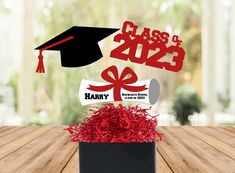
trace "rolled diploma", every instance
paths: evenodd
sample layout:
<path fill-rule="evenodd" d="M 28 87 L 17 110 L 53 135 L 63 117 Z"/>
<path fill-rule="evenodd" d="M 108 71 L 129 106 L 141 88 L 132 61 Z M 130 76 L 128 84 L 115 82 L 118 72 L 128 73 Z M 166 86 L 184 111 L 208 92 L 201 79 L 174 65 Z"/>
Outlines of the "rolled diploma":
<path fill-rule="evenodd" d="M 155 79 L 148 79 L 150 80 L 138 81 L 132 84 L 127 84 L 130 86 L 140 86 L 145 85 L 145 87 L 149 89 L 147 89 L 143 91 L 136 92 L 132 92 L 121 88 L 120 92 L 121 94 L 122 101 L 131 101 L 147 103 L 152 105 L 156 103 L 160 95 L 160 86 L 157 80 Z M 114 100 L 113 91 L 113 87 L 109 90 L 102 92 L 92 91 L 88 89 L 89 85 L 99 86 L 110 85 L 110 83 L 97 82 L 93 81 L 85 80 L 83 79 L 81 82 L 79 92 L 79 98 L 82 105 L 86 105 L 91 104 L 105 102 L 112 102 L 116 100 Z"/>

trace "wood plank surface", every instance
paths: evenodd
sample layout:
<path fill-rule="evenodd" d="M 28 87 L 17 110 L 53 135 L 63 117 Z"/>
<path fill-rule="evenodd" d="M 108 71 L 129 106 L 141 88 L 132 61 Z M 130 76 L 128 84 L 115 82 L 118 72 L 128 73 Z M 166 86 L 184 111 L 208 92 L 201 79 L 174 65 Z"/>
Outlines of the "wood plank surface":
<path fill-rule="evenodd" d="M 16 131 L 21 128 L 23 128 L 23 126 L 11 127 L 7 126 L 9 127 L 1 127 L 0 130 L 0 137 L 1 137 L 12 132 Z"/>
<path fill-rule="evenodd" d="M 13 152 L 27 143 L 34 139 L 38 137 L 50 129 L 52 127 L 50 127 L 44 126 L 46 127 L 42 127 L 36 130 L 31 132 L 29 129 L 29 133 L 28 133 L 22 137 L 18 138 L 15 140 L 11 142 L 6 145 L 2 146 L 0 149 L 0 159 L 4 158 L 6 156 L 12 152 Z"/>
<path fill-rule="evenodd" d="M 207 143 L 221 152 L 227 155 L 227 156 L 233 158 L 231 159 L 235 159 L 235 148 L 230 145 L 228 145 L 228 144 L 221 141 L 220 139 L 216 139 L 215 137 L 211 136 L 208 134 L 202 132 L 196 128 L 195 127 L 187 126 L 185 127 L 184 128 L 184 129 L 201 140 Z"/>
<path fill-rule="evenodd" d="M 169 167 L 164 159 L 160 153 L 158 151 L 157 156 L 157 164 L 156 165 L 157 169 L 157 173 L 172 173 L 172 171 L 170 167 Z"/>
<path fill-rule="evenodd" d="M 190 173 L 199 172 L 212 173 L 213 171 L 197 157 L 190 151 L 181 144 L 173 135 L 162 128 L 158 128 L 164 135 L 163 140 L 159 143 L 158 148 L 159 151 L 166 161 L 173 171 L 177 173 L 187 173 L 192 172 Z"/>
<path fill-rule="evenodd" d="M 219 128 L 209 127 L 198 127 L 200 128 L 196 128 L 199 130 L 219 140 L 232 146 L 233 147 L 235 147 L 235 133 L 233 133 L 221 130 Z"/>
<path fill-rule="evenodd" d="M 157 157 L 157 173 L 224 173 L 235 173 L 235 127 L 222 127 L 207 126 L 203 127 L 181 126 L 176 127 L 159 127 L 158 130 L 164 134 L 163 141 L 159 142 L 156 149 Z M 79 168 L 78 145 L 71 142 L 67 131 L 64 131 L 62 126 L 45 127 L 27 126 L 21 126 L 15 127 L 5 126 L 0 128 L 0 173 L 79 173 Z"/>
<path fill-rule="evenodd" d="M 62 173 L 78 173 L 79 171 L 79 164 L 78 166 L 79 160 L 77 150 L 76 151 L 66 166 L 63 170 Z"/>
<path fill-rule="evenodd" d="M 37 157 L 28 165 L 22 170 L 19 172 L 23 173 L 27 173 L 31 172 L 36 173 L 47 173 L 60 172 L 67 163 L 70 158 L 74 153 L 74 152 L 77 148 L 77 146 L 70 142 L 70 140 L 67 133 L 63 132 L 56 140 L 54 140 L 52 144 L 42 153 Z"/>
<path fill-rule="evenodd" d="M 4 158 L 0 160 L 0 167 L 4 168 L 1 170 L 4 172 L 16 172 L 21 170 L 26 166 L 31 164 L 32 160 L 33 160 L 46 150 L 57 138 L 57 137 L 62 134 L 56 128 L 52 128 L 40 136 L 40 138 L 36 138 L 23 146 L 14 152 L 10 154 Z M 1 151 L 1 147 L 0 149 Z M 14 163 L 13 161 L 14 159 Z"/>
<path fill-rule="evenodd" d="M 17 128 L 12 131 L 12 129 L 8 131 L 10 131 L 9 133 L 5 133 L 2 137 L 1 135 L 0 147 L 7 144 L 8 143 L 17 139 L 23 136 L 24 136 L 30 132 L 31 132 L 39 128 L 40 127 L 32 126 L 31 127 L 27 127 Z M 12 134 L 13 132 L 14 134 L 14 135 Z"/>
<path fill-rule="evenodd" d="M 235 161 L 229 157 L 220 152 L 219 152 L 214 148 L 203 141 L 197 138 L 192 135 L 187 131 L 186 131 L 182 128 L 177 128 L 177 130 L 173 127 L 171 128 L 164 128 L 163 133 L 165 134 L 169 133 L 177 140 L 190 152 L 196 157 L 204 164 L 215 172 L 221 173 L 220 172 L 232 173 L 234 171 L 230 169 L 232 169 L 233 165 L 235 165 Z M 177 137 L 180 135 L 180 138 Z"/>

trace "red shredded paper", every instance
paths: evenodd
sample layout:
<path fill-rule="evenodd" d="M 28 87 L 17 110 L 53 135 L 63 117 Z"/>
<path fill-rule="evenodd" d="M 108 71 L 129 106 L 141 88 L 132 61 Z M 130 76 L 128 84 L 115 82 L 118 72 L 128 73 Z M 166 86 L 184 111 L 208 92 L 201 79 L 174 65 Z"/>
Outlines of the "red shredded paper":
<path fill-rule="evenodd" d="M 127 107 L 120 104 L 116 106 L 112 104 L 107 104 L 102 107 L 96 110 L 92 110 L 91 116 L 85 119 L 83 124 L 75 125 L 70 125 L 67 129 L 71 135 L 71 142 L 82 142 L 97 143 L 95 142 L 104 143 L 133 143 L 154 142 L 158 141 L 162 139 L 162 135 L 156 131 L 155 127 L 156 127 L 158 122 L 156 116 L 152 116 L 146 111 L 150 109 L 145 109 L 141 108 L 137 105 L 138 106 L 131 106 Z"/>

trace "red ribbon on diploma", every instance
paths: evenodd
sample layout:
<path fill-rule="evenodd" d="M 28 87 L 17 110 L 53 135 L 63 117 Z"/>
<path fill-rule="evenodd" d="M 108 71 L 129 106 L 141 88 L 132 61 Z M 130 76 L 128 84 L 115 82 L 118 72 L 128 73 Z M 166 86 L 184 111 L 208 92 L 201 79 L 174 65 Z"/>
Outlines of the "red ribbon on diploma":
<path fill-rule="evenodd" d="M 118 70 L 116 66 L 112 66 L 106 69 L 101 73 L 101 77 L 108 82 L 112 84 L 110 84 L 102 86 L 98 86 L 90 85 L 89 83 L 89 87 L 86 89 L 92 90 L 90 91 L 103 92 L 109 90 L 113 87 L 114 101 L 122 101 L 121 94 L 121 88 L 133 92 L 145 91 L 143 90 L 149 89 L 145 87 L 147 85 L 137 86 L 131 86 L 126 84 L 131 84 L 137 81 L 138 79 L 137 75 L 134 72 L 131 68 L 127 67 L 123 70 L 119 79 Z M 113 77 L 110 75 L 111 73 L 113 76 Z"/>

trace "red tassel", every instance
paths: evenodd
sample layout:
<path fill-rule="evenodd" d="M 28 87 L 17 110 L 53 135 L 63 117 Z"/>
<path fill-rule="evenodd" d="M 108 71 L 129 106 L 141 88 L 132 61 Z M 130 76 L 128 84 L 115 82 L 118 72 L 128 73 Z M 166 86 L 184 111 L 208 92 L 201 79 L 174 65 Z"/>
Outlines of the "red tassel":
<path fill-rule="evenodd" d="M 56 42 L 55 43 L 43 48 L 42 47 L 39 51 L 39 55 L 38 58 L 39 60 L 38 65 L 36 71 L 38 73 L 45 73 L 43 61 L 43 58 L 42 51 L 47 50 L 56 46 L 63 43 L 68 41 L 75 38 L 73 37 L 75 36 L 70 36 L 60 41 Z"/>
<path fill-rule="evenodd" d="M 39 61 L 38 64 L 36 71 L 38 73 L 45 73 L 43 59 L 42 51 L 40 50 L 38 58 Z"/>

